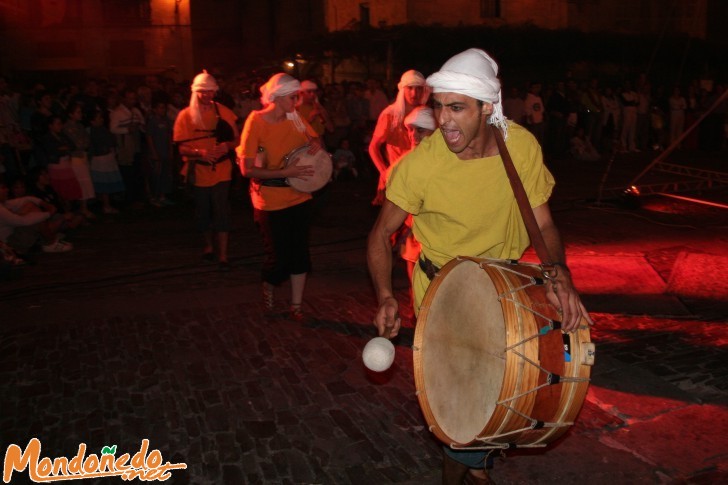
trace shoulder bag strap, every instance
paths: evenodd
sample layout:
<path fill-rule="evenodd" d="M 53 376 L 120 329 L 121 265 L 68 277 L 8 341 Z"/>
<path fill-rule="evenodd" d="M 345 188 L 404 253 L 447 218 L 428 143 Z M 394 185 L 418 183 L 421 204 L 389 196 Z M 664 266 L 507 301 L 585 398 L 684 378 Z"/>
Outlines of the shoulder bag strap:
<path fill-rule="evenodd" d="M 536 253 L 542 264 L 550 265 L 553 260 L 549 253 L 530 204 L 524 188 L 508 151 L 501 131 L 496 126 L 491 125 L 506 172 L 514 194 L 516 199 L 530 239 Z"/>

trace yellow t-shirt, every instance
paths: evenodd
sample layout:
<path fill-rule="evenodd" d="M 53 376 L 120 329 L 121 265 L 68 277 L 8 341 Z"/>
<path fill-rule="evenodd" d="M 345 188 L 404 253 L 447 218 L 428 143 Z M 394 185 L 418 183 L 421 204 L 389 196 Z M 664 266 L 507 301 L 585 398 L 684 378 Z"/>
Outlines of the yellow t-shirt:
<path fill-rule="evenodd" d="M 214 132 L 217 122 L 217 116 L 214 110 L 204 111 L 202 120 L 204 125 L 203 130 L 193 124 L 190 109 L 185 107 L 179 114 L 174 125 L 173 139 L 177 143 L 190 139 L 208 135 L 208 137 L 186 142 L 190 147 L 201 149 L 212 150 L 217 143 Z M 214 170 L 212 166 L 195 163 L 195 186 L 202 187 L 210 187 L 222 182 L 231 180 L 232 170 L 232 162 L 228 159 L 215 165 Z M 216 103 L 221 118 L 234 128 L 236 124 L 237 116 L 229 109 L 223 105 Z"/>
<path fill-rule="evenodd" d="M 258 111 L 253 111 L 246 120 L 237 152 L 239 159 L 256 158 L 259 147 L 263 149 L 264 168 L 276 170 L 284 167 L 284 157 L 293 150 L 308 143 L 308 137 L 297 129 L 293 121 L 287 119 L 278 123 L 270 123 L 264 120 Z M 254 207 L 261 210 L 278 210 L 294 206 L 312 198 L 311 194 L 298 191 L 290 187 L 274 187 L 264 186 L 256 179 L 251 179 L 250 188 L 251 199 Z M 308 135 L 313 138 L 317 136 L 311 126 L 303 119 Z"/>
<path fill-rule="evenodd" d="M 413 233 L 421 245 L 422 254 L 440 267 L 459 255 L 483 258 L 514 259 L 520 258 L 530 242 L 500 156 L 469 160 L 461 160 L 449 150 L 439 129 L 402 159 L 394 168 L 388 181 L 386 195 L 389 200 L 404 210 L 414 215 Z M 515 123 L 509 122 L 507 146 L 533 208 L 547 202 L 555 184 L 553 177 L 543 163 L 541 148 L 530 132 Z M 429 281 L 417 264 L 413 280 L 416 308 L 420 305 Z"/>

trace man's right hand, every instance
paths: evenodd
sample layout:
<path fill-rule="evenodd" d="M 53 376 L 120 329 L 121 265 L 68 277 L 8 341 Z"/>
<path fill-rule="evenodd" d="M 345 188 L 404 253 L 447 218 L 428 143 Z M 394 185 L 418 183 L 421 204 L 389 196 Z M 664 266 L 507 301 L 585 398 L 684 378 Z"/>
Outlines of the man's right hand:
<path fill-rule="evenodd" d="M 401 321 L 398 312 L 398 301 L 392 296 L 384 299 L 381 304 L 373 322 L 377 328 L 379 336 L 382 336 L 389 330 L 388 338 L 392 338 L 397 335 L 401 325 Z"/>
<path fill-rule="evenodd" d="M 385 200 L 376 222 L 368 237 L 367 248 L 367 262 L 379 305 L 374 321 L 380 335 L 384 335 L 389 330 L 389 338 L 397 336 L 400 326 L 400 321 L 398 313 L 398 303 L 392 290 L 392 249 L 390 240 L 391 236 L 406 220 L 408 213 L 390 201 Z"/>
<path fill-rule="evenodd" d="M 213 149 L 208 151 L 206 149 L 204 155 L 202 155 L 202 148 L 200 151 L 202 157 L 204 161 L 212 163 L 215 162 L 228 152 L 228 146 L 224 143 L 222 143 L 215 145 Z"/>

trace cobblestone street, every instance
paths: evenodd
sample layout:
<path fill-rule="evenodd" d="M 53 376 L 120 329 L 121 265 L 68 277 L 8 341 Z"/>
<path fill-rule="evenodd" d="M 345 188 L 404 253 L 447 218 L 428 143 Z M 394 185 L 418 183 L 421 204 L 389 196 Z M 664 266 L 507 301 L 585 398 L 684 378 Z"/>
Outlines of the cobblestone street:
<path fill-rule="evenodd" d="M 258 291 L 262 248 L 241 189 L 233 195 L 235 226 L 231 234 L 231 271 L 226 273 L 199 261 L 201 243 L 193 230 L 191 202 L 180 193 L 175 207 L 108 216 L 70 236 L 76 250 L 67 254 L 43 254 L 13 280 L 0 282 L 1 327 L 0 344 L 0 445 L 25 447 L 34 436 L 42 442 L 41 457 L 74 456 L 83 442 L 93 454 L 110 445 L 133 455 L 144 438 L 170 463 L 186 463 L 186 470 L 173 470 L 169 484 L 437 484 L 440 479 L 441 446 L 428 430 L 416 399 L 411 348 L 415 324 L 410 318 L 396 341 L 395 366 L 381 375 L 366 370 L 361 361 L 362 347 L 376 334 L 371 322 L 376 304 L 366 268 L 365 239 L 377 213 L 371 206 L 374 182 L 360 179 L 336 181 L 320 199 L 312 234 L 313 269 L 306 295 L 307 322 L 297 324 L 284 316 L 288 287 L 276 291 L 277 311 L 266 314 Z M 567 246 L 575 280 L 596 323 L 591 335 L 598 348 L 589 394 L 577 421 L 566 436 L 544 450 L 516 450 L 497 460 L 492 475 L 498 484 L 725 483 L 728 479 L 728 337 L 725 269 L 728 252 L 728 213 L 715 208 L 695 209 L 687 202 L 683 213 L 653 210 L 661 199 L 648 199 L 641 209 L 630 211 L 586 204 L 585 183 L 569 180 L 570 164 L 553 167 L 558 180 L 564 180 L 551 205 Z M 705 264 L 698 282 L 676 277 L 697 254 Z M 408 303 L 407 277 L 402 266 L 395 267 L 395 282 L 401 304 Z M 28 483 L 26 472 L 14 472 L 11 483 Z M 123 483 L 119 478 L 99 478 L 89 483 Z M 596 181 L 602 170 L 595 168 L 583 176 Z"/>

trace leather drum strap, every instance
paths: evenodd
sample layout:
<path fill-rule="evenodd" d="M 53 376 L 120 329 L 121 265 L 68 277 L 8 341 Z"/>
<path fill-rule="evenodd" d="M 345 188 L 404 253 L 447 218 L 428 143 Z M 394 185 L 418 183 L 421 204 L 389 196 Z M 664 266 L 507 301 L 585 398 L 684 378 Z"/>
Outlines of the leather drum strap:
<path fill-rule="evenodd" d="M 501 131 L 496 126 L 491 125 L 506 172 L 516 199 L 530 239 L 536 253 L 542 264 L 550 265 L 553 260 L 550 255 L 538 225 L 524 188 L 508 151 Z"/>

